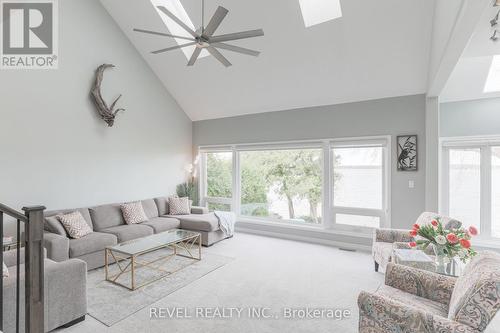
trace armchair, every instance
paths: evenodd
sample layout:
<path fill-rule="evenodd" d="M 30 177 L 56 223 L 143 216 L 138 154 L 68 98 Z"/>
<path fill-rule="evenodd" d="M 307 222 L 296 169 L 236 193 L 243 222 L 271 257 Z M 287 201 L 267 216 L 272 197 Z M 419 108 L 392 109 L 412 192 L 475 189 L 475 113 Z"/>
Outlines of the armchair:
<path fill-rule="evenodd" d="M 415 240 L 409 235 L 410 225 L 408 230 L 394 229 L 375 229 L 373 240 L 372 251 L 375 267 L 375 271 L 378 272 L 380 266 L 384 271 L 387 264 L 392 261 L 393 248 L 397 248 L 402 249 L 409 248 L 408 243 Z M 425 225 L 429 223 L 438 216 L 440 218 L 446 229 L 458 228 L 461 226 L 461 222 L 449 217 L 443 216 L 437 213 L 429 212 L 423 212 L 417 219 L 416 223 L 420 225 Z M 429 251 L 428 254 L 432 254 Z"/>
<path fill-rule="evenodd" d="M 359 333 L 386 332 L 451 332 L 467 332 L 474 333 L 483 332 L 500 308 L 500 254 L 485 251 L 475 256 L 466 267 L 462 276 L 458 278 L 453 278 L 414 268 L 389 263 L 387 267 L 385 282 L 375 293 L 361 292 L 358 298 L 359 314 Z"/>
<path fill-rule="evenodd" d="M 372 254 L 374 261 L 375 271 L 378 272 L 380 266 L 384 270 L 389 262 L 391 261 L 393 250 L 393 243 L 407 243 L 413 241 L 413 237 L 410 236 L 408 230 L 394 229 L 385 229 L 382 228 L 374 230 L 373 239 L 372 250 Z"/>

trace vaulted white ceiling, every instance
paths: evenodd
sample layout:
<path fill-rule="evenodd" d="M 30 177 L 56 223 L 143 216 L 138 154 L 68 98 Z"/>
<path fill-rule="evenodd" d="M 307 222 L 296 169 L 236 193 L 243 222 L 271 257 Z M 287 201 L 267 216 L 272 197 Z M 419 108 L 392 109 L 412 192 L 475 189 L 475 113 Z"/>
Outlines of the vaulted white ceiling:
<path fill-rule="evenodd" d="M 473 35 L 460 59 L 454 69 L 440 97 L 441 102 L 447 102 L 487 98 L 500 97 L 500 91 L 496 92 L 484 92 L 485 86 L 493 59 L 495 55 L 500 55 L 500 39 L 495 42 L 490 39 L 494 30 L 490 24 L 490 20 L 497 14 L 499 7 L 488 6 L 477 25 Z"/>
<path fill-rule="evenodd" d="M 228 8 L 229 12 L 216 34 L 221 34 L 261 28 L 265 30 L 265 36 L 231 43 L 263 52 L 258 58 L 222 51 L 234 65 L 226 69 L 212 57 L 201 58 L 193 67 L 186 67 L 187 60 L 182 51 L 178 50 L 153 56 L 150 51 L 176 45 L 175 41 L 169 38 L 136 33 L 131 29 L 138 28 L 169 32 L 149 0 L 100 0 L 108 11 L 191 119 L 198 120 L 332 104 L 396 96 L 425 93 L 428 72 L 434 0 L 341 0 L 342 17 L 306 29 L 300 10 L 299 0 L 256 0 L 250 1 L 206 0 L 206 21 L 212 15 L 218 5 Z M 180 0 L 194 24 L 199 26 L 201 0 Z"/>

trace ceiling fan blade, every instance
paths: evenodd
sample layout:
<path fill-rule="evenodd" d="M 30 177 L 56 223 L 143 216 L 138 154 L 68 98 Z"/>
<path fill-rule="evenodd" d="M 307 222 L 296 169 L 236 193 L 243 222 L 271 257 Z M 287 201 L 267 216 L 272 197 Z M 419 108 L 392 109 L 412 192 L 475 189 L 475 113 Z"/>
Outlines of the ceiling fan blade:
<path fill-rule="evenodd" d="M 175 38 L 187 40 L 191 41 L 195 41 L 195 39 L 193 38 L 186 37 L 169 34 L 165 33 L 148 30 L 134 28 L 133 31 L 147 34 L 156 35 L 162 36 Z"/>
<path fill-rule="evenodd" d="M 249 38 L 263 36 L 265 32 L 261 29 L 256 30 L 247 31 L 241 32 L 228 34 L 211 37 L 209 38 L 209 42 L 211 43 L 215 43 L 229 41 Z"/>
<path fill-rule="evenodd" d="M 185 30 L 192 36 L 195 38 L 197 38 L 198 37 L 194 31 L 182 21 L 172 13 L 166 8 L 163 6 L 158 6 L 157 8 L 169 17 Z"/>
<path fill-rule="evenodd" d="M 203 35 L 207 37 L 211 37 L 216 30 L 220 25 L 221 23 L 228 13 L 228 11 L 226 8 L 219 6 L 208 24 L 204 30 L 204 31 Z"/>
<path fill-rule="evenodd" d="M 189 46 L 191 46 L 197 44 L 196 42 L 192 42 L 190 43 L 184 44 L 175 46 L 162 49 L 154 51 L 153 51 L 150 53 L 157 54 L 165 52 L 182 48 Z"/>
<path fill-rule="evenodd" d="M 218 48 L 227 50 L 252 56 L 256 56 L 256 57 L 260 55 L 260 52 L 245 48 L 228 44 L 222 43 L 213 43 L 212 46 Z"/>
<path fill-rule="evenodd" d="M 218 60 L 226 67 L 228 67 L 232 65 L 218 50 L 211 46 L 210 46 L 206 48 L 211 55 L 213 56 Z"/>
<path fill-rule="evenodd" d="M 196 47 L 187 65 L 188 66 L 193 66 L 197 60 L 202 50 L 201 48 L 197 47 Z"/>

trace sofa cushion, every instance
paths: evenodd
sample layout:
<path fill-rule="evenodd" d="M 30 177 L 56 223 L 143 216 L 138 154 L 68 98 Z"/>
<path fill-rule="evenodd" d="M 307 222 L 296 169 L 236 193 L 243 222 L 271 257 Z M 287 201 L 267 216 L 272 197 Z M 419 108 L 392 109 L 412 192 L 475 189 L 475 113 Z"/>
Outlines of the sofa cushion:
<path fill-rule="evenodd" d="M 178 215 L 167 215 L 168 217 L 172 217 L 180 220 L 180 225 L 182 229 L 197 231 L 204 231 L 209 232 L 219 230 L 219 222 L 217 218 L 212 212 L 208 214 L 200 214 Z"/>
<path fill-rule="evenodd" d="M 126 224 L 136 224 L 144 222 L 148 220 L 148 218 L 144 210 L 141 202 L 140 201 L 136 201 L 136 202 L 125 203 L 120 206 L 124 220 L 125 220 Z"/>
<path fill-rule="evenodd" d="M 149 226 L 141 224 L 136 224 L 132 225 L 123 225 L 107 228 L 100 231 L 104 233 L 109 233 L 115 235 L 118 239 L 119 243 L 130 240 L 136 239 L 142 237 L 148 236 L 153 234 L 153 228 Z"/>
<path fill-rule="evenodd" d="M 159 215 L 160 216 L 168 214 L 168 201 L 167 197 L 158 197 L 154 199 L 154 200 L 157 206 Z"/>
<path fill-rule="evenodd" d="M 446 317 L 448 309 L 447 305 L 422 297 L 409 293 L 402 291 L 402 290 L 385 285 L 381 285 L 375 293 L 376 294 L 395 301 L 405 304 L 405 306 L 411 307 L 434 315 L 438 315 L 442 317 Z"/>
<path fill-rule="evenodd" d="M 180 224 L 180 222 L 177 218 L 157 217 L 153 218 L 146 222 L 142 223 L 142 225 L 146 225 L 151 227 L 154 231 L 154 233 L 158 233 L 166 231 L 177 228 L 179 228 Z"/>
<path fill-rule="evenodd" d="M 94 229 L 92 219 L 88 208 L 80 208 L 78 209 L 74 209 L 56 210 L 48 211 L 44 212 L 45 219 L 44 226 L 45 230 L 64 236 L 68 236 L 65 229 L 56 217 L 56 215 L 62 215 L 77 211 L 81 213 L 83 217 L 92 230 Z"/>
<path fill-rule="evenodd" d="M 159 213 L 157 205 L 154 199 L 147 199 L 141 201 L 142 205 L 143 208 L 145 213 L 149 220 L 150 219 L 160 216 L 159 215 Z"/>
<path fill-rule="evenodd" d="M 85 220 L 82 215 L 79 211 L 77 211 L 70 213 L 56 216 L 61 223 L 71 239 L 78 239 L 87 235 L 93 232 L 92 230 Z"/>
<path fill-rule="evenodd" d="M 47 217 L 44 220 L 44 230 L 48 231 L 52 233 L 57 234 L 61 236 L 68 237 L 68 235 L 66 231 L 61 223 L 57 217 L 57 215 L 53 216 Z"/>
<path fill-rule="evenodd" d="M 479 331 L 483 331 L 500 308 L 500 254 L 487 251 L 483 251 L 474 257 L 466 266 L 462 275 L 457 279 L 450 302 L 448 318 L 470 326 Z"/>
<path fill-rule="evenodd" d="M 89 208 L 91 218 L 94 225 L 94 229 L 98 231 L 108 228 L 125 224 L 120 206 L 122 204 L 108 204 Z"/>
<path fill-rule="evenodd" d="M 179 198 L 177 197 L 170 197 L 168 198 L 169 208 L 169 214 L 172 215 L 189 215 L 190 213 L 190 202 L 188 197 Z"/>
<path fill-rule="evenodd" d="M 107 246 L 111 246 L 117 244 L 117 238 L 115 235 L 107 233 L 94 232 L 78 239 L 71 239 L 69 242 L 69 252 L 70 258 L 78 257 L 83 255 L 92 253 L 103 250 Z"/>

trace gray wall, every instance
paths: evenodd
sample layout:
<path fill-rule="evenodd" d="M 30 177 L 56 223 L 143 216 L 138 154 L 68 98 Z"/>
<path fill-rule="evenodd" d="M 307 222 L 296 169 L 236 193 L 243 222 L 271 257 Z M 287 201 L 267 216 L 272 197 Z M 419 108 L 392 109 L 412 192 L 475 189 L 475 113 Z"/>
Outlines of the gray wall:
<path fill-rule="evenodd" d="M 408 228 L 425 208 L 425 96 L 421 95 L 383 99 L 370 101 L 259 114 L 193 122 L 193 144 L 195 148 L 202 145 L 247 143 L 310 139 L 335 138 L 380 135 L 389 135 L 393 136 L 392 149 L 392 219 L 392 226 L 396 228 Z M 419 138 L 419 172 L 397 172 L 395 159 L 396 153 L 396 135 L 417 134 Z M 408 189 L 408 180 L 415 180 L 415 189 Z"/>
<path fill-rule="evenodd" d="M 500 98 L 494 98 L 490 99 L 482 99 L 469 101 L 446 103 L 440 104 L 440 136 L 444 137 L 457 136 L 492 135 L 496 135 L 500 134 Z"/>
<path fill-rule="evenodd" d="M 0 71 L 0 185 L 0 201 L 18 209 L 23 205 L 42 204 L 51 209 L 73 207 L 144 198 L 173 192 L 176 185 L 185 179 L 184 167 L 192 158 L 192 123 L 180 108 L 104 9 L 98 0 L 59 0 L 59 54 L 60 62 L 58 70 Z M 109 128 L 97 115 L 89 96 L 95 68 L 103 63 L 114 63 L 117 67 L 106 72 L 103 85 L 105 98 L 109 103 L 121 93 L 123 97 L 118 104 L 127 110 L 118 116 L 114 128 Z"/>

